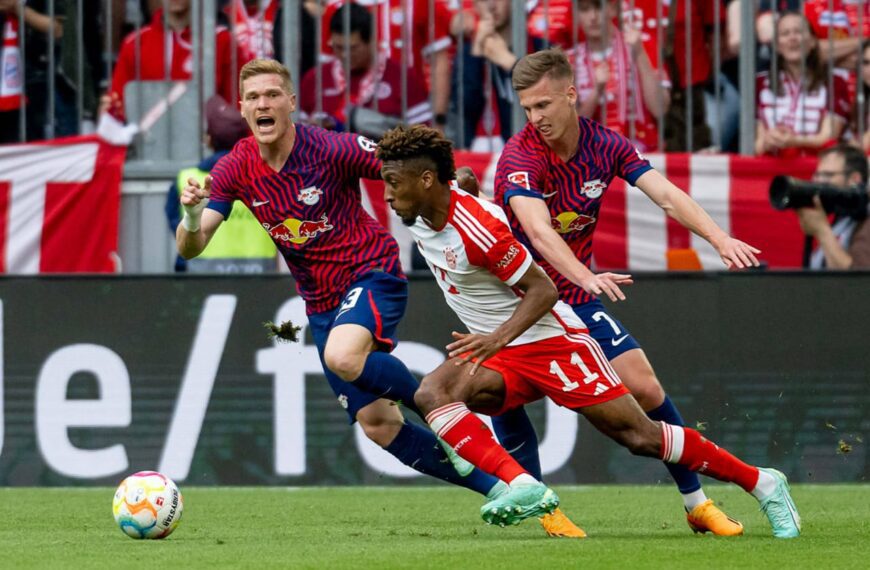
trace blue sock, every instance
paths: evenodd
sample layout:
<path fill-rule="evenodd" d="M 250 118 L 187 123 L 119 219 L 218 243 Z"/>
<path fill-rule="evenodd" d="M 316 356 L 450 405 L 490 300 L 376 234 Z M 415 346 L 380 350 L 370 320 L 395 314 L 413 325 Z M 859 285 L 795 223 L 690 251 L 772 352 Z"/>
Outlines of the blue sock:
<path fill-rule="evenodd" d="M 542 475 L 538 447 L 538 440 L 533 425 L 524 408 L 522 406 L 491 418 L 494 431 L 500 443 L 520 465 L 538 480 L 542 481 Z"/>
<path fill-rule="evenodd" d="M 680 492 L 684 494 L 694 492 L 702 488 L 698 475 L 681 465 L 665 463 L 667 468 L 677 485 Z M 662 421 L 673 425 L 684 426 L 684 422 L 678 410 L 666 394 L 663 404 L 656 409 L 646 412 L 649 418 L 656 421 Z"/>
<path fill-rule="evenodd" d="M 420 472 L 453 484 L 460 485 L 486 496 L 500 480 L 476 468 L 467 476 L 461 477 L 456 471 L 432 432 L 415 424 L 406 421 L 398 434 L 385 450 L 390 453 L 406 465 Z"/>
<path fill-rule="evenodd" d="M 367 358 L 362 372 L 358 378 L 351 383 L 355 386 L 364 391 L 399 403 L 418 414 L 421 415 L 414 401 L 414 395 L 420 384 L 401 360 L 387 353 L 377 351 L 371 353 Z"/>

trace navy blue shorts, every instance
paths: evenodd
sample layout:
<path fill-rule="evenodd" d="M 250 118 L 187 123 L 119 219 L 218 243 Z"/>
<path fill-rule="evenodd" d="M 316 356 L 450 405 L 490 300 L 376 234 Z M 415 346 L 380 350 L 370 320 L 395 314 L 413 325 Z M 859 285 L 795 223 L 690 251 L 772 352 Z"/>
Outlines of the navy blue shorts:
<path fill-rule="evenodd" d="M 378 399 L 378 396 L 360 390 L 342 379 L 328 369 L 324 361 L 323 354 L 329 334 L 333 327 L 344 324 L 357 324 L 369 330 L 382 351 L 391 352 L 398 342 L 395 336 L 397 326 L 403 315 L 406 307 L 408 294 L 408 284 L 406 280 L 384 272 L 370 272 L 352 284 L 344 295 L 340 306 L 333 310 L 309 315 L 308 319 L 313 338 L 318 350 L 325 375 L 340 404 L 348 413 L 350 423 L 353 423 L 359 410 Z"/>
<path fill-rule="evenodd" d="M 607 359 L 611 361 L 628 350 L 640 347 L 639 343 L 628 332 L 622 324 L 608 313 L 600 300 L 596 299 L 584 304 L 571 306 L 575 313 L 585 324 L 589 328 L 590 334 L 600 345 Z"/>

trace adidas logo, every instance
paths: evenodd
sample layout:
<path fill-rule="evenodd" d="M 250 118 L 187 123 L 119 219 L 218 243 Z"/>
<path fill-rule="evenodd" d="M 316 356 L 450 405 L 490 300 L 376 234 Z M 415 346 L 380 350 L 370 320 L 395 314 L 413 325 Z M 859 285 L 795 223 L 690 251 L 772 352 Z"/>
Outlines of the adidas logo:
<path fill-rule="evenodd" d="M 601 394 L 609 389 L 609 387 L 605 385 L 600 382 L 598 382 L 597 384 L 596 382 L 596 387 L 594 393 L 596 396 Z"/>

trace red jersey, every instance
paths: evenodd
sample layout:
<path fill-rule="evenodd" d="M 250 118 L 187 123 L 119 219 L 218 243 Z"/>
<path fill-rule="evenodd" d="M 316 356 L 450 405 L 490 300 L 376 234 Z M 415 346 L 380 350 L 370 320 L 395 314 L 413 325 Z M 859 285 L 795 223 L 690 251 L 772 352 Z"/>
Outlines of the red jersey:
<path fill-rule="evenodd" d="M 860 36 L 865 38 L 870 37 L 870 3 L 865 1 L 860 3 L 856 0 L 806 0 L 804 7 L 804 13 L 816 36 L 821 39 L 826 39 L 830 37 L 834 39 L 841 39 Z M 863 4 L 863 14 L 859 14 L 859 4 Z M 862 17 L 863 21 L 859 22 Z"/>
<path fill-rule="evenodd" d="M 362 208 L 359 178 L 379 179 L 381 163 L 375 156 L 376 143 L 359 135 L 327 131 L 310 125 L 296 124 L 296 139 L 291 153 L 280 172 L 275 172 L 261 157 L 255 137 L 244 138 L 212 170 L 212 192 L 207 206 L 228 217 L 234 201 L 239 200 L 247 206 L 274 241 L 296 281 L 298 291 L 305 301 L 307 314 L 329 311 L 338 306 L 348 287 L 362 275 L 378 270 L 402 277 L 398 245 L 392 236 Z"/>
<path fill-rule="evenodd" d="M 815 91 L 809 93 L 795 80 L 785 72 L 780 72 L 781 93 L 777 95 L 773 90 L 769 71 L 758 74 L 756 82 L 757 118 L 768 130 L 781 125 L 799 135 L 812 135 L 819 132 L 823 120 L 832 109 L 835 115 L 848 123 L 851 115 L 851 102 L 849 96 L 848 76 L 845 72 L 835 71 L 833 75 L 833 92 L 829 91 L 828 82 L 824 81 Z M 802 149 L 800 154 L 806 154 L 810 149 Z"/>
<path fill-rule="evenodd" d="M 192 57 L 191 31 L 189 27 L 180 32 L 164 30 L 162 10 L 156 10 L 150 24 L 144 26 L 137 32 L 131 33 L 123 40 L 113 74 L 110 91 L 116 94 L 123 104 L 124 88 L 129 81 L 138 80 L 191 80 L 194 64 Z M 231 69 L 231 39 L 229 31 L 224 26 L 216 26 L 216 60 L 215 64 L 217 92 L 228 101 L 238 101 L 236 83 L 238 72 Z M 239 67 L 245 63 L 243 56 L 237 59 Z M 137 64 L 136 58 L 137 50 L 140 56 Z"/>
<path fill-rule="evenodd" d="M 508 141 L 499 159 L 496 172 L 494 201 L 505 209 L 513 232 L 530 250 L 558 288 L 562 300 L 571 305 L 583 304 L 595 298 L 563 276 L 535 251 L 509 205 L 510 198 L 516 195 L 527 196 L 543 200 L 550 213 L 552 226 L 561 236 L 584 265 L 590 266 L 592 250 L 592 238 L 604 194 L 615 176 L 619 176 L 633 186 L 640 176 L 652 168 L 647 160 L 641 156 L 628 139 L 592 120 L 579 117 L 579 146 L 575 155 L 566 163 L 553 152 L 532 124 L 528 124 Z"/>
<path fill-rule="evenodd" d="M 8 111 L 18 109 L 22 106 L 23 74 L 22 60 L 18 44 L 18 36 L 19 22 L 18 18 L 10 15 L 0 15 L 0 31 L 2 31 L 2 45 L 0 45 L 0 111 Z"/>
<path fill-rule="evenodd" d="M 403 38 L 406 34 L 408 41 L 408 66 L 417 70 L 423 75 L 424 61 L 429 55 L 449 47 L 451 43 L 449 28 L 451 14 L 443 0 L 433 0 L 434 18 L 430 18 L 430 0 L 357 0 L 358 4 L 365 6 L 373 11 L 377 25 L 377 37 L 379 50 L 388 54 L 389 58 L 401 64 Z M 330 22 L 333 15 L 342 4 L 342 0 L 338 0 L 327 5 L 322 18 L 324 45 L 322 50 L 326 53 L 332 53 L 328 45 Z M 433 27 L 430 34 L 430 21 Z"/>
<path fill-rule="evenodd" d="M 610 48 L 604 53 L 590 53 L 587 42 L 582 43 L 566 54 L 574 69 L 575 83 L 580 100 L 584 100 L 595 95 L 596 91 L 594 75 L 594 68 L 602 62 L 606 62 L 610 70 L 610 78 L 604 92 L 605 101 L 603 106 L 599 105 L 593 118 L 626 137 L 630 137 L 634 128 L 633 140 L 641 152 L 654 151 L 658 145 L 658 123 L 647 109 L 644 103 L 637 67 L 632 60 L 629 49 L 623 40 L 621 33 L 614 29 L 611 33 L 613 37 Z"/>
<path fill-rule="evenodd" d="M 278 7 L 278 0 L 270 0 L 264 7 L 259 4 L 249 6 L 242 0 L 231 0 L 224 8 L 224 12 L 232 23 L 232 31 L 240 48 L 245 54 L 245 61 L 257 58 L 274 58 L 274 41 L 273 36 L 275 20 Z"/>
<path fill-rule="evenodd" d="M 395 117 L 402 117 L 401 78 L 402 74 L 400 65 L 394 61 L 380 57 L 377 68 L 351 74 L 350 97 L 350 105 L 374 108 L 377 100 L 377 111 L 383 114 Z M 322 81 L 322 112 L 333 116 L 343 123 L 347 122 L 345 103 L 346 82 L 343 61 L 334 59 L 321 65 Z M 432 117 L 431 107 L 423 79 L 415 69 L 409 69 L 407 75 L 407 114 L 405 123 L 411 124 L 431 122 Z M 300 109 L 308 115 L 314 115 L 317 108 L 316 77 L 317 69 L 310 69 L 303 78 L 300 90 Z"/>

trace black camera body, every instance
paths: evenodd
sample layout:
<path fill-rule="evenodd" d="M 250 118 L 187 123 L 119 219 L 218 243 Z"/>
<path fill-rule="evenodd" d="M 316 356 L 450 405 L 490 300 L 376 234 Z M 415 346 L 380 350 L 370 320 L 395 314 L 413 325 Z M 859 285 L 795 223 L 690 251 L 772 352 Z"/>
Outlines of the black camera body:
<path fill-rule="evenodd" d="M 825 212 L 839 216 L 847 216 L 858 220 L 866 218 L 868 214 L 868 203 L 870 199 L 866 188 L 860 184 L 845 188 L 798 179 L 788 176 L 780 175 L 773 178 L 769 190 L 770 203 L 776 210 L 794 209 L 813 206 L 813 197 L 818 196 Z"/>

